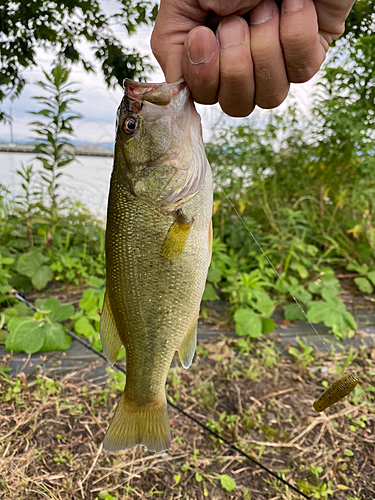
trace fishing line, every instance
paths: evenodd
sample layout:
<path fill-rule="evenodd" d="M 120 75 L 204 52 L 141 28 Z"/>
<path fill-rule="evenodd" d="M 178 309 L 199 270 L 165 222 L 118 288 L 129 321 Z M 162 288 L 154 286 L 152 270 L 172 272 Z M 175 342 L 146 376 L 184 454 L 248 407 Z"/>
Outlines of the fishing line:
<path fill-rule="evenodd" d="M 309 320 L 304 310 L 297 299 L 293 294 L 285 281 L 275 267 L 252 232 L 242 217 L 239 213 L 230 199 L 227 195 L 223 189 L 222 191 L 223 193 L 241 222 L 245 227 L 260 250 L 263 256 L 264 256 L 276 275 L 285 286 L 305 318 L 318 338 L 321 340 L 326 350 L 330 354 L 328 347 L 322 336 L 321 336 L 313 325 Z"/>
<path fill-rule="evenodd" d="M 273 471 L 229 441 L 224 438 L 194 417 L 178 406 L 167 399 L 167 403 L 173 408 L 198 425 L 207 432 L 227 445 L 231 449 L 237 452 L 244 457 L 255 464 L 262 469 L 287 486 L 307 500 L 311 500 L 311 498 Z M 85 341 L 70 330 L 66 328 L 66 332 L 70 337 L 78 342 L 87 349 L 93 352 L 107 363 L 105 356 L 99 351 L 92 347 L 89 343 Z M 35 311 L 39 310 L 30 302 L 23 297 L 18 292 L 11 294 L 27 306 Z M 122 367 L 114 363 L 113 367 L 125 374 L 126 374 L 126 370 Z"/>

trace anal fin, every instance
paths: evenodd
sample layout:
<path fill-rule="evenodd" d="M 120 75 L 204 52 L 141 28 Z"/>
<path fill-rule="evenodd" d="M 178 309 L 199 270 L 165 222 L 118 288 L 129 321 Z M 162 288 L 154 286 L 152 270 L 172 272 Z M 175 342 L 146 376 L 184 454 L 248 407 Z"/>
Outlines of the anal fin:
<path fill-rule="evenodd" d="M 167 259 L 178 259 L 185 247 L 194 219 L 188 219 L 180 209 L 177 213 L 177 217 L 169 229 L 163 245 L 161 256 Z"/>
<path fill-rule="evenodd" d="M 181 363 L 184 368 L 189 368 L 192 362 L 196 348 L 197 342 L 197 321 L 198 320 L 194 321 L 192 326 L 185 336 L 179 347 L 178 352 Z"/>
<path fill-rule="evenodd" d="M 116 360 L 120 350 L 123 344 L 120 338 L 113 314 L 110 303 L 107 291 L 105 294 L 103 308 L 101 316 L 100 325 L 100 335 L 103 351 L 104 354 L 108 362 L 112 365 L 114 364 Z"/>

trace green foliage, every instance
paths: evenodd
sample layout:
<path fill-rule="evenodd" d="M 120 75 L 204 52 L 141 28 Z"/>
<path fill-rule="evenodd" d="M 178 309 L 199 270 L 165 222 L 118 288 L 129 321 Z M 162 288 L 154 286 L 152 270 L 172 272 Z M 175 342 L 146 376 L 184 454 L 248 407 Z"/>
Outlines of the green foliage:
<path fill-rule="evenodd" d="M 290 355 L 294 357 L 299 365 L 306 369 L 308 364 L 314 361 L 314 351 L 312 347 L 304 343 L 305 339 L 301 339 L 297 338 L 296 340 L 299 348 L 291 346 L 288 351 Z"/>
<path fill-rule="evenodd" d="M 109 388 L 115 394 L 117 394 L 124 391 L 126 379 L 126 375 L 122 372 L 118 370 L 113 370 L 109 368 L 105 368 L 109 376 L 108 380 Z"/>
<path fill-rule="evenodd" d="M 2 257 L 0 252 L 0 303 L 1 305 L 6 299 L 7 301 L 8 293 L 12 288 L 9 284 L 7 279 L 11 277 L 9 270 L 10 265 L 14 264 L 14 259 L 9 257 Z"/>
<path fill-rule="evenodd" d="M 374 290 L 375 282 L 375 268 L 371 268 L 371 271 L 366 263 L 361 265 L 357 262 L 353 262 L 349 263 L 347 267 L 347 271 L 354 271 L 363 276 L 356 277 L 353 281 L 361 292 L 367 294 L 372 294 Z"/>
<path fill-rule="evenodd" d="M 50 73 L 43 72 L 45 81 L 38 81 L 38 86 L 48 94 L 34 97 L 42 107 L 38 111 L 29 113 L 43 119 L 31 122 L 34 131 L 38 136 L 39 141 L 35 148 L 37 155 L 36 159 L 42 163 L 44 171 L 40 175 L 42 187 L 46 189 L 49 200 L 43 204 L 48 229 L 47 234 L 47 246 L 51 245 L 59 217 L 58 210 L 64 208 L 58 194 L 59 180 L 64 173 L 60 170 L 73 161 L 75 157 L 74 149 L 69 140 L 73 132 L 72 122 L 81 116 L 73 111 L 75 104 L 82 101 L 74 97 L 79 91 L 71 88 L 72 84 L 68 82 L 70 72 L 58 63 Z"/>
<path fill-rule="evenodd" d="M 236 260 L 232 258 L 228 255 L 228 248 L 224 243 L 220 242 L 220 238 L 214 238 L 212 245 L 212 256 L 210 266 L 208 272 L 207 280 L 202 300 L 216 300 L 219 298 L 215 290 L 221 281 L 225 278 L 229 271 L 234 269 L 236 266 Z"/>
<path fill-rule="evenodd" d="M 261 318 L 250 309 L 238 309 L 235 314 L 234 317 L 236 324 L 235 328 L 238 335 L 243 336 L 248 336 L 254 338 L 256 338 L 261 335 L 262 331 L 262 325 Z"/>
<path fill-rule="evenodd" d="M 79 304 L 79 310 L 76 314 L 74 320 L 74 328 L 77 334 L 81 335 L 87 338 L 96 349 L 102 350 L 99 333 L 100 327 L 100 314 L 103 304 L 105 291 L 104 286 L 105 283 L 103 279 L 92 277 L 87 282 L 94 288 L 88 288 L 83 294 L 83 296 Z"/>
<path fill-rule="evenodd" d="M 41 120 L 33 122 L 39 141 L 35 150 L 43 168 L 38 171 L 33 163 L 17 170 L 23 192 L 13 200 L 6 191 L 0 198 L 0 303 L 11 300 L 7 294 L 13 288 L 28 292 L 33 289 L 42 290 L 54 279 L 78 284 L 92 276 L 104 276 L 104 231 L 101 223 L 95 220 L 83 205 L 60 197 L 59 183 L 65 166 L 74 159 L 74 149 L 68 141 L 73 131 L 72 124 L 79 116 L 73 112 L 77 90 L 72 90 L 69 80 L 69 72 L 58 63 L 49 74 L 44 73 L 44 80 L 38 83 L 45 95 L 35 97 L 41 105 L 39 111 L 32 113 Z"/>
<path fill-rule="evenodd" d="M 38 300 L 36 303 L 38 310 L 33 316 L 20 316 L 19 309 L 15 308 L 8 312 L 10 315 L 7 324 L 9 332 L 5 345 L 6 349 L 17 352 L 35 353 L 36 352 L 56 350 L 65 350 L 69 349 L 71 342 L 70 336 L 66 334 L 63 326 L 57 322 L 66 320 L 72 317 L 74 313 L 74 308 L 70 305 L 62 306 L 60 301 L 52 297 L 46 300 Z"/>
<path fill-rule="evenodd" d="M 29 252 L 21 255 L 17 262 L 17 270 L 19 274 L 24 275 L 30 278 L 32 283 L 37 290 L 41 290 L 45 288 L 48 282 L 52 280 L 54 276 L 53 272 L 50 266 L 45 265 L 49 260 L 49 258 L 44 256 L 41 252 Z"/>
<path fill-rule="evenodd" d="M 346 306 L 340 299 L 333 297 L 327 292 L 323 292 L 324 301 L 313 301 L 308 304 L 309 308 L 307 315 L 308 320 L 313 323 L 318 323 L 322 322 L 327 326 L 332 328 L 332 331 L 337 338 L 343 338 L 347 336 L 353 336 L 355 330 L 357 325 L 352 315 L 346 310 Z"/>
<path fill-rule="evenodd" d="M 222 488 L 226 491 L 230 492 L 234 490 L 236 488 L 236 484 L 234 480 L 229 476 L 225 474 L 219 474 L 215 473 L 214 475 L 220 479 L 220 484 Z"/>
<path fill-rule="evenodd" d="M 294 104 L 283 114 L 270 113 L 260 124 L 253 117 L 238 126 L 218 126 L 206 149 L 214 174 L 214 237 L 227 248 L 227 254 L 236 260 L 235 270 L 226 269 L 221 274 L 214 263 L 215 280 L 211 279 L 207 288 L 207 298 L 220 295 L 219 290 L 232 303 L 237 333 L 244 335 L 245 330 L 255 336 L 261 335 L 260 323 L 254 315 L 267 319 L 278 305 L 284 307 L 284 318 L 291 321 L 305 320 L 307 315 L 311 322 L 324 322 L 339 339 L 352 335 L 356 327 L 355 321 L 339 298 L 341 286 L 335 274 L 336 270 L 343 267 L 358 272 L 353 281 L 362 293 L 372 294 L 375 286 L 375 230 L 373 222 L 375 191 L 374 80 L 375 16 L 372 2 L 357 2 L 348 21 L 351 28 L 342 40 L 338 41 L 326 66 L 314 99 L 311 118 L 302 116 Z M 301 305 L 291 303 L 291 294 Z M 241 219 L 233 212 L 232 203 Z M 278 274 L 270 267 L 270 259 Z"/>
<path fill-rule="evenodd" d="M 93 48 L 95 58 L 101 63 L 104 77 L 108 85 L 122 84 L 124 78 L 142 78 L 145 70 L 152 68 L 139 53 L 125 48 L 118 37 L 114 35 L 111 26 L 114 19 L 125 27 L 128 34 L 134 33 L 139 25 L 149 24 L 155 20 L 157 7 L 153 2 L 146 0 L 127 0 L 115 2 L 115 11 L 108 15 L 105 7 L 96 0 L 91 0 L 79 3 L 68 0 L 61 2 L 50 2 L 42 1 L 26 3 L 20 0 L 10 3 L 4 3 L 0 10 L 0 23 L 2 27 L 2 38 L 0 44 L 0 51 L 2 55 L 2 70 L 0 78 L 0 103 L 7 95 L 14 99 L 19 95 L 26 82 L 23 76 L 23 69 L 37 65 L 37 49 L 42 48 L 59 60 L 67 64 L 81 63 L 86 71 L 94 72 L 93 63 L 78 49 L 82 41 Z M 5 118 L 5 113 L 0 112 L 0 120 Z"/>
<path fill-rule="evenodd" d="M 271 317 L 277 307 L 283 307 L 285 320 L 295 321 L 308 319 L 313 323 L 324 322 L 338 339 L 354 335 L 357 324 L 340 299 L 340 283 L 336 276 L 338 268 L 355 272 L 353 282 L 360 292 L 369 295 L 375 288 L 375 231 L 373 220 L 375 192 L 374 81 L 374 24 L 373 2 L 358 0 L 348 21 L 349 31 L 338 41 L 325 69 L 313 102 L 311 117 L 302 116 L 293 104 L 284 114 L 271 113 L 261 124 L 252 118 L 237 127 L 217 127 L 206 153 L 214 170 L 214 233 L 212 258 L 203 299 L 208 301 L 223 298 L 230 301 L 240 348 L 249 353 L 256 338 L 272 331 L 275 325 Z M 74 148 L 70 145 L 76 113 L 77 90 L 70 85 L 67 66 L 60 62 L 38 83 L 43 92 L 36 98 L 40 105 L 33 125 L 40 141 L 35 151 L 43 165 L 41 171 L 33 164 L 20 167 L 17 172 L 22 185 L 22 194 L 14 200 L 4 187 L 0 185 L 0 303 L 14 304 L 8 293 L 11 289 L 42 290 L 53 280 L 82 286 L 88 284 L 78 308 L 70 317 L 75 330 L 100 349 L 99 328 L 104 292 L 104 231 L 101 223 L 93 218 L 82 205 L 61 198 L 59 186 L 64 166 L 74 159 Z M 76 44 L 79 38 L 90 32 L 95 18 L 97 31 L 89 42 L 96 40 L 96 57 L 103 60 L 108 84 L 127 75 L 123 71 L 141 72 L 142 68 L 135 54 L 122 59 L 121 48 L 112 36 L 103 38 L 108 26 L 106 16 L 101 17 L 100 6 L 90 1 L 87 6 L 77 7 L 85 19 L 91 5 L 94 9 L 85 29 L 75 24 L 64 41 L 65 25 L 56 26 L 63 7 L 41 3 L 46 12 L 55 7 L 55 18 L 45 23 L 50 42 L 72 62 L 80 58 Z M 30 352 L 53 345 L 50 336 L 63 344 L 60 327 L 53 327 L 59 320 L 43 311 L 34 315 L 23 314 L 15 307 L 7 307 L 0 317 L 0 341 L 16 349 L 24 346 Z M 130 34 L 138 24 L 147 23 L 154 15 L 149 2 L 133 2 L 126 0 L 115 17 L 123 19 Z M 27 50 L 42 40 L 45 34 L 35 31 L 39 14 L 31 7 L 29 29 L 20 21 L 20 34 L 27 32 L 35 37 L 26 40 L 25 64 L 32 62 Z M 292 347 L 290 353 L 305 366 L 313 355 L 309 347 L 299 344 L 299 348 Z M 15 65 L 21 64 L 18 33 L 15 42 Z M 201 395 L 207 402 L 212 400 L 211 387 L 206 385 Z M 3 44 L 7 51 L 13 27 L 9 24 Z M 15 70 L 14 80 L 7 80 L 8 90 L 15 87 L 18 76 Z M 13 19 L 14 12 L 7 7 L 3 13 L 5 19 Z M 66 5 L 65 15 L 71 16 L 71 6 Z M 257 377 L 257 367 L 253 367 L 252 377 Z M 231 202 L 241 217 L 242 222 L 233 210 Z M 294 296 L 302 308 L 291 300 Z"/>

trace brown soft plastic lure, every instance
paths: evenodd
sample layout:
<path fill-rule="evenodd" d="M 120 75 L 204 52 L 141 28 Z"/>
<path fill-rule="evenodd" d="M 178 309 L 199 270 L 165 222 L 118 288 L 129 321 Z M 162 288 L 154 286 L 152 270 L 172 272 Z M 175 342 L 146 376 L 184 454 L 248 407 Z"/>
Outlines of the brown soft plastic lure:
<path fill-rule="evenodd" d="M 323 393 L 313 404 L 313 408 L 318 412 L 322 412 L 323 411 L 334 404 L 339 401 L 352 392 L 352 391 L 360 381 L 358 377 L 355 373 L 351 373 L 344 376 L 335 382 L 329 387 Z"/>

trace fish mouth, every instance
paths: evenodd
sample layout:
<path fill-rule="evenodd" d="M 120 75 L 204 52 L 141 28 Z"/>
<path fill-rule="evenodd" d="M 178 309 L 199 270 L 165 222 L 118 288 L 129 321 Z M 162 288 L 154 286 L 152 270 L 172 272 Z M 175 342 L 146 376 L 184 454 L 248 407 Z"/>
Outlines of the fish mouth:
<path fill-rule="evenodd" d="M 147 102 L 159 106 L 165 106 L 170 104 L 173 98 L 179 95 L 187 86 L 186 82 L 182 79 L 178 80 L 176 83 L 170 84 L 165 82 L 161 83 L 146 83 L 136 82 L 125 78 L 124 83 L 124 89 L 125 93 L 124 100 L 128 101 L 129 104 Z M 132 109 L 136 112 L 140 109 Z M 139 108 L 139 105 L 134 107 Z M 188 89 L 186 93 L 188 94 Z"/>

